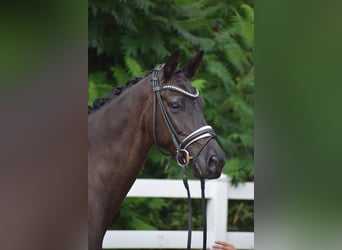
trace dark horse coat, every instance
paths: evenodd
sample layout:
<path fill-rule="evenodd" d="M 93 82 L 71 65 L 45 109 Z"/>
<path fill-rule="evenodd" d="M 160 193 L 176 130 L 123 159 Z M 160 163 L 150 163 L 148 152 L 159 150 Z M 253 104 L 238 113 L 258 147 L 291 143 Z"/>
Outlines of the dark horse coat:
<path fill-rule="evenodd" d="M 160 110 L 156 113 L 156 131 L 153 131 L 153 106 L 154 98 L 151 83 L 151 73 L 144 77 L 135 79 L 132 84 L 121 89 L 116 89 L 112 97 L 99 100 L 98 110 L 92 110 L 88 116 L 88 250 L 98 250 L 102 248 L 102 241 L 107 228 L 116 212 L 138 175 L 154 142 L 154 132 L 158 145 L 172 154 L 176 154 L 176 148 L 173 142 Z M 166 90 L 161 93 L 161 98 L 167 113 L 178 136 L 182 139 L 207 124 L 202 114 L 203 102 L 201 98 L 190 98 L 180 92 L 170 90 Z M 189 152 L 194 155 L 200 151 L 193 167 L 193 172 L 196 177 L 203 178 L 215 178 L 219 177 L 225 161 L 225 155 L 215 139 L 205 143 L 204 139 L 200 139 L 189 146 Z M 203 52 L 199 53 L 179 70 L 176 70 L 179 57 L 179 51 L 172 54 L 160 71 L 158 78 L 159 84 L 177 87 L 187 93 L 193 93 L 194 89 L 189 80 L 197 71 L 203 56 Z"/>

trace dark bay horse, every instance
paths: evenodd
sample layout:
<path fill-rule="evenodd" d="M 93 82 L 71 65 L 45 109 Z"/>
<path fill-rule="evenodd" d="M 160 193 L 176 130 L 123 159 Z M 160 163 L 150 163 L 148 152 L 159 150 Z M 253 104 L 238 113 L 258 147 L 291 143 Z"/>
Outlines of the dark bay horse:
<path fill-rule="evenodd" d="M 192 166 L 194 176 L 203 179 L 211 179 L 219 177 L 225 162 L 225 154 L 217 143 L 215 133 L 211 127 L 207 125 L 202 113 L 203 101 L 199 96 L 198 92 L 188 80 L 196 74 L 203 57 L 203 52 L 199 53 L 180 69 L 176 69 L 180 54 L 178 50 L 170 56 L 166 63 L 157 67 L 144 77 L 135 79 L 135 83 L 117 90 L 113 97 L 102 99 L 101 107 L 91 112 L 88 116 L 88 250 L 102 250 L 102 242 L 107 228 L 123 200 L 136 179 L 148 155 L 149 151 L 154 144 L 176 157 L 177 163 L 184 169 L 188 166 Z"/>

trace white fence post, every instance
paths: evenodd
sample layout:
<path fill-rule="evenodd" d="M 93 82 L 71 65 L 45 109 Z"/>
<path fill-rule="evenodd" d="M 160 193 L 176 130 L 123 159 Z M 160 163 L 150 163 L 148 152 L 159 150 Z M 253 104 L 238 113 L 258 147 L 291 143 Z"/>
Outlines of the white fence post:
<path fill-rule="evenodd" d="M 228 203 L 227 199 L 228 193 L 228 180 L 227 176 L 222 174 L 220 178 L 212 181 L 207 181 L 212 183 L 212 191 L 213 197 L 210 199 L 208 199 L 207 206 L 207 215 L 208 237 L 208 247 L 212 248 L 211 247 L 214 243 L 215 240 L 221 240 L 226 241 L 227 223 L 227 213 Z"/>

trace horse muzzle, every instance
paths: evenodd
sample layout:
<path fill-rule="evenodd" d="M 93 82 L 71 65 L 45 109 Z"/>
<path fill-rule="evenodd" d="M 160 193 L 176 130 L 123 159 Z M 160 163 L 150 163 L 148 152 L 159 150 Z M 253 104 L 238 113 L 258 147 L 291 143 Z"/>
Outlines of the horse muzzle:
<path fill-rule="evenodd" d="M 212 147 L 211 146 L 209 142 L 208 146 L 208 150 L 203 150 L 202 155 L 199 155 L 193 165 L 193 175 L 197 178 L 204 179 L 212 179 L 219 178 L 221 174 L 223 168 L 225 164 L 226 160 L 224 153 L 217 143 L 216 141 L 212 141 L 212 144 L 216 144 L 214 148 Z"/>
<path fill-rule="evenodd" d="M 220 176 L 222 169 L 225 163 L 225 157 L 224 153 L 218 144 L 216 139 L 216 135 L 213 129 L 209 126 L 203 126 L 186 137 L 180 144 L 177 150 L 176 159 L 179 166 L 184 167 L 191 165 L 193 169 L 194 176 L 198 178 L 206 178 L 210 179 L 217 178 Z M 188 151 L 192 148 L 191 153 Z"/>

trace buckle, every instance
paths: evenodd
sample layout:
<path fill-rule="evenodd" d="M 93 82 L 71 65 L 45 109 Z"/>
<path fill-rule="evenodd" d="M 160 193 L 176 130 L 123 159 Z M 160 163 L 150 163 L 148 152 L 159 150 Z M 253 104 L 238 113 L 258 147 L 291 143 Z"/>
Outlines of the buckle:
<path fill-rule="evenodd" d="M 163 90 L 163 87 L 161 86 L 154 86 L 153 88 L 153 92 L 157 92 Z"/>
<path fill-rule="evenodd" d="M 177 152 L 176 158 L 178 165 L 182 167 L 187 166 L 188 166 L 190 162 L 193 158 L 193 157 L 189 155 L 191 154 L 185 149 L 181 149 L 177 150 Z"/>

